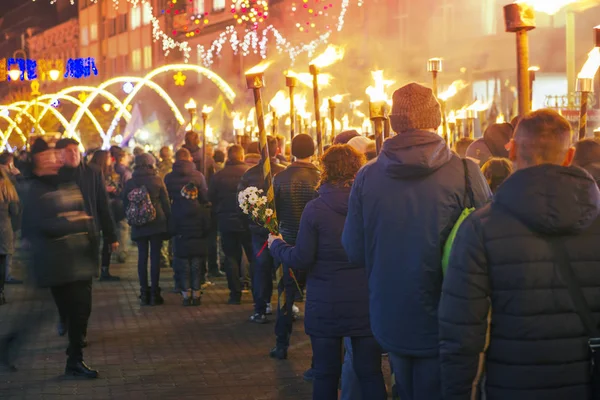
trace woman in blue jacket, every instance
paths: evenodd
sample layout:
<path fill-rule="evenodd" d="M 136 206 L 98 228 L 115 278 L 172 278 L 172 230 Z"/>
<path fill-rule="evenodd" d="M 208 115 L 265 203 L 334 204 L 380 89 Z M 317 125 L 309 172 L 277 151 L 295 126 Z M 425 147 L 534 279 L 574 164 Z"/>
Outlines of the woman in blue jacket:
<path fill-rule="evenodd" d="M 314 362 L 313 400 L 334 400 L 338 398 L 338 385 L 341 373 L 342 359 L 342 339 L 350 336 L 354 353 L 354 367 L 359 380 L 363 398 L 377 400 L 387 398 L 381 367 L 381 349 L 374 338 L 370 328 L 367 276 L 364 268 L 350 263 L 342 245 L 341 239 L 348 208 L 348 199 L 355 175 L 364 163 L 364 156 L 348 145 L 334 145 L 326 151 L 321 160 L 322 168 L 321 184 L 318 190 L 320 197 L 308 203 L 302 215 L 296 246 L 287 245 L 280 236 L 270 236 L 269 243 L 272 255 L 284 264 L 308 271 L 305 319 L 305 331 L 311 338 Z"/>

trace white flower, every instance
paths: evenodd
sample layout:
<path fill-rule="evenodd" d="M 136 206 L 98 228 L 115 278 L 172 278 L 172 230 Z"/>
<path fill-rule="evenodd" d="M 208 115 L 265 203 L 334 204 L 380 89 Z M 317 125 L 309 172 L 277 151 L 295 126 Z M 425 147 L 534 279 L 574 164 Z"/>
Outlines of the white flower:
<path fill-rule="evenodd" d="M 253 205 L 257 204 L 259 198 L 258 197 L 255 193 L 252 193 L 248 198 L 248 202 Z"/>
<path fill-rule="evenodd" d="M 273 210 L 269 208 L 268 207 L 265 211 L 265 216 L 267 217 L 271 217 L 273 214 Z"/>
<path fill-rule="evenodd" d="M 262 206 L 266 204 L 267 204 L 267 197 L 263 196 L 262 196 L 258 198 L 257 204 L 258 206 Z"/>
<path fill-rule="evenodd" d="M 254 218 L 258 218 L 258 213 L 255 209 L 254 211 L 253 209 L 252 214 Z"/>
<path fill-rule="evenodd" d="M 242 212 L 247 215 L 248 215 L 249 211 L 248 212 L 248 208 L 245 204 L 241 206 Z"/>

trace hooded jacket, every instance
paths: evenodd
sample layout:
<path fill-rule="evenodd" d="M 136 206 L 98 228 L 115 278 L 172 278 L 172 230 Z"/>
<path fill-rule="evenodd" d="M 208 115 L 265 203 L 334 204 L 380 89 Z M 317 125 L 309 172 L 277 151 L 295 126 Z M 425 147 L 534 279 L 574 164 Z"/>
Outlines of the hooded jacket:
<path fill-rule="evenodd" d="M 520 170 L 507 179 L 496 193 L 493 203 L 474 213 L 463 222 L 456 238 L 443 288 L 439 311 L 442 384 L 445 399 L 469 399 L 485 373 L 487 399 L 535 400 L 590 399 L 590 359 L 587 346 L 588 337 L 571 301 L 565 281 L 561 276 L 552 249 L 545 236 L 563 236 L 572 267 L 592 311 L 597 318 L 600 312 L 600 219 L 600 193 L 594 180 L 582 169 L 547 164 Z"/>
<path fill-rule="evenodd" d="M 208 202 L 208 191 L 205 178 L 201 172 L 197 170 L 193 162 L 185 160 L 179 160 L 174 163 L 172 172 L 168 173 L 164 178 L 169 197 L 172 202 L 181 198 L 181 189 L 190 182 L 198 188 L 199 192 L 198 200 L 203 203 Z"/>
<path fill-rule="evenodd" d="M 296 245 L 293 247 L 280 240 L 275 241 L 271 247 L 272 255 L 284 264 L 308 271 L 307 282 L 307 293 L 305 313 L 305 328 L 307 334 L 319 337 L 335 337 L 372 336 L 369 318 L 369 305 L 367 276 L 363 266 L 350 263 L 341 242 L 342 234 L 348 209 L 348 199 L 351 189 L 325 184 L 318 189 L 319 197 L 307 204 L 301 219 Z"/>
<path fill-rule="evenodd" d="M 248 223 L 238 204 L 237 189 L 242 177 L 249 168 L 247 164 L 242 161 L 227 161 L 224 168 L 216 174 L 210 184 L 209 191 L 209 198 L 213 207 L 213 212 L 216 216 L 220 232 L 243 232 L 248 230 Z"/>
<path fill-rule="evenodd" d="M 187 149 L 190 153 L 197 170 L 201 172 L 202 170 L 202 148 L 198 146 L 183 145 L 182 148 Z M 207 159 L 205 163 L 206 180 L 210 183 L 215 173 L 215 164 L 213 159 L 207 153 Z"/>
<path fill-rule="evenodd" d="M 443 246 L 453 226 L 464 208 L 465 178 L 463 162 L 453 154 L 439 135 L 426 131 L 408 131 L 386 140 L 379 157 L 362 168 L 357 175 L 350 198 L 349 210 L 343 237 L 344 247 L 351 262 L 365 266 L 369 277 L 371 326 L 375 337 L 385 350 L 401 355 L 420 357 L 434 357 L 438 355 L 438 332 L 437 309 L 441 293 L 442 275 L 441 259 Z M 470 160 L 467 164 L 476 207 L 480 207 L 491 198 L 491 192 L 478 167 Z"/>

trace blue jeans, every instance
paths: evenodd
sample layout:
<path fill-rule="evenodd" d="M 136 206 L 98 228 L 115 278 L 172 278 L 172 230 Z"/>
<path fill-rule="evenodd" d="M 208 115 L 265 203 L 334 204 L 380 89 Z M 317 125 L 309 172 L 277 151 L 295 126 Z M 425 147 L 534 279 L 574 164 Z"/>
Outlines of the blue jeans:
<path fill-rule="evenodd" d="M 264 314 L 266 313 L 266 306 L 270 301 L 272 296 L 273 288 L 272 272 L 274 268 L 274 261 L 268 248 L 265 248 L 259 256 L 258 255 L 262 248 L 266 240 L 266 237 L 252 234 L 252 242 L 254 253 L 257 255 L 254 266 L 252 280 L 252 288 L 255 305 L 255 313 Z"/>
<path fill-rule="evenodd" d="M 421 358 L 401 356 L 397 354 L 389 353 L 393 368 L 396 386 L 399 397 L 403 400 L 418 400 L 422 399 L 433 400 L 441 400 L 441 379 L 440 362 L 438 357 L 432 358 Z"/>
<path fill-rule="evenodd" d="M 342 337 L 319 337 L 311 336 L 313 355 L 313 372 L 314 376 L 313 387 L 313 400 L 338 400 L 338 385 L 342 371 Z M 387 395 L 381 367 L 381 348 L 373 336 L 366 337 L 354 337 L 350 338 L 353 355 L 353 365 L 359 384 L 356 390 L 361 394 L 363 399 L 376 400 L 387 400 Z"/>
<path fill-rule="evenodd" d="M 201 281 L 201 275 L 202 267 L 205 262 L 205 258 L 203 257 L 180 258 L 176 257 L 173 262 L 176 279 L 179 288 L 183 291 L 189 290 L 200 291 Z"/>
<path fill-rule="evenodd" d="M 163 239 L 161 235 L 154 235 L 138 239 L 136 241 L 138 248 L 138 275 L 141 289 L 144 289 L 148 287 L 148 257 L 150 254 L 151 284 L 152 291 L 156 291 L 159 287 L 160 269 L 160 257 Z"/>

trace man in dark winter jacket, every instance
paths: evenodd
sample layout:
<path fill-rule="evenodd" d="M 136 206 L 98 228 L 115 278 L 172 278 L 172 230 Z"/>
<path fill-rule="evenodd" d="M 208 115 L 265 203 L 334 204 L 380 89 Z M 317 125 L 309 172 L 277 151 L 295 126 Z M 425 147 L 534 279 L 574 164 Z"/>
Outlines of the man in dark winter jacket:
<path fill-rule="evenodd" d="M 254 223 L 250 222 L 250 229 L 252 236 L 253 251 L 256 255 L 260 254 L 256 259 L 252 276 L 252 286 L 255 305 L 254 314 L 249 318 L 253 322 L 262 324 L 267 322 L 267 304 L 270 303 L 273 290 L 273 283 L 272 274 L 274 266 L 274 262 L 269 250 L 263 247 L 267 240 L 269 232 L 264 228 Z M 249 169 L 243 176 L 239 186 L 238 191 L 242 191 L 249 187 L 253 186 L 266 191 L 265 182 L 263 175 L 263 164 L 261 160 L 259 164 Z M 267 140 L 268 151 L 271 159 L 270 163 L 272 175 L 274 176 L 286 169 L 279 164 L 278 153 L 278 142 L 275 137 L 269 136 Z"/>
<path fill-rule="evenodd" d="M 198 188 L 199 192 L 198 194 L 200 202 L 208 202 L 208 190 L 205 178 L 201 172 L 197 170 L 191 156 L 190 152 L 187 149 L 183 148 L 176 152 L 175 159 L 173 166 L 173 171 L 167 174 L 164 179 L 171 202 L 181 197 L 181 189 L 190 182 Z"/>
<path fill-rule="evenodd" d="M 407 400 L 420 399 L 434 400 L 441 398 L 439 363 L 437 307 L 441 293 L 442 273 L 441 261 L 443 245 L 464 207 L 481 206 L 491 198 L 490 190 L 478 167 L 471 161 L 464 162 L 450 151 L 443 139 L 436 133 L 441 121 L 440 107 L 431 90 L 413 82 L 397 90 L 393 96 L 391 126 L 398 135 L 385 141 L 381 154 L 358 173 L 351 194 L 348 214 L 343 236 L 343 244 L 351 262 L 365 266 L 369 277 L 371 326 L 377 340 L 390 354 L 400 397 Z M 475 204 L 466 204 L 466 174 L 472 190 Z"/>
<path fill-rule="evenodd" d="M 202 168 L 203 164 L 202 153 L 202 148 L 198 145 L 200 145 L 200 138 L 197 132 L 192 131 L 188 131 L 185 135 L 185 144 L 181 147 L 188 150 L 191 154 L 193 161 L 196 166 L 197 170 L 204 173 L 207 181 L 210 182 L 215 172 L 214 162 L 212 158 L 212 154 L 209 155 L 208 148 L 206 154 L 206 160 L 204 161 L 205 169 Z"/>
<path fill-rule="evenodd" d="M 584 169 L 591 174 L 598 183 L 600 183 L 600 144 L 597 140 L 588 138 L 578 141 L 575 146 L 575 155 L 573 161 L 573 165 Z"/>
<path fill-rule="evenodd" d="M 491 124 L 485 131 L 482 137 L 470 144 L 466 151 L 466 156 L 474 160 L 477 160 L 480 167 L 484 165 L 486 161 L 493 157 L 508 158 L 508 150 L 506 150 L 506 146 L 513 136 L 513 126 L 508 123 L 502 123 L 500 124 Z"/>
<path fill-rule="evenodd" d="M 242 177 L 249 168 L 244 161 L 244 152 L 242 146 L 234 145 L 228 149 L 228 160 L 223 169 L 214 175 L 209 187 L 209 198 L 213 207 L 213 213 L 217 219 L 219 229 L 221 233 L 222 247 L 226 257 L 226 272 L 230 294 L 228 304 L 241 305 L 242 288 L 241 283 L 241 274 L 242 252 L 246 253 L 248 259 L 252 264 L 254 257 L 251 236 L 247 222 L 242 213 L 238 203 L 237 189 Z"/>
<path fill-rule="evenodd" d="M 275 204 L 279 223 L 279 231 L 286 243 L 295 245 L 302 214 L 307 203 L 319 196 L 316 189 L 320 179 L 320 174 L 317 168 L 310 162 L 315 150 L 314 140 L 309 135 L 301 134 L 295 136 L 292 142 L 292 155 L 297 159 L 283 171 L 278 174 L 274 179 Z M 271 357 L 281 359 L 286 358 L 292 329 L 294 309 L 294 302 L 299 295 L 298 291 L 297 282 L 291 279 L 284 279 L 286 297 L 285 310 L 278 309 L 275 331 L 276 337 L 276 346 L 270 352 Z M 305 272 L 294 269 L 294 266 L 290 266 L 301 286 L 304 281 Z"/>
<path fill-rule="evenodd" d="M 600 272 L 597 267 L 600 263 L 600 193 L 594 179 L 579 167 L 569 167 L 574 151 L 570 148 L 571 130 L 569 122 L 552 110 L 539 110 L 523 117 L 518 125 L 510 154 L 517 171 L 500 186 L 492 203 L 475 212 L 464 221 L 456 237 L 446 276 L 439 308 L 441 369 L 444 399 L 475 399 L 483 389 L 488 399 L 534 400 L 593 399 L 591 393 L 589 336 L 578 314 L 568 288 L 568 276 L 572 276 L 591 312 L 597 316 L 600 311 Z M 485 387 L 480 386 L 485 375 Z"/>

